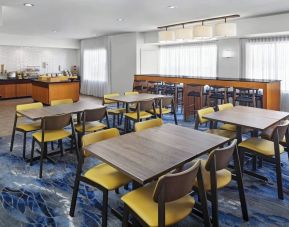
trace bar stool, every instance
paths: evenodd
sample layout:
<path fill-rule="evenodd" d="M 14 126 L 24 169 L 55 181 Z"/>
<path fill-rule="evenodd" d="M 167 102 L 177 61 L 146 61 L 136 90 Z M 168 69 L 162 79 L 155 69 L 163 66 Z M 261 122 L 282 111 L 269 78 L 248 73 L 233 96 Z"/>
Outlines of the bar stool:
<path fill-rule="evenodd" d="M 255 97 L 256 91 L 259 89 L 249 88 L 244 88 L 236 87 L 232 88 L 234 89 L 233 101 L 234 107 L 237 101 L 239 104 L 240 105 L 256 107 L 256 95 Z"/>
<path fill-rule="evenodd" d="M 208 103 L 206 103 L 207 106 L 211 106 L 216 107 L 218 104 L 220 100 L 221 102 L 221 104 L 227 103 L 228 102 L 227 93 L 229 87 L 217 86 L 210 86 L 208 92 L 208 100 L 207 98 Z"/>
<path fill-rule="evenodd" d="M 194 116 L 194 120 L 195 119 L 198 109 L 202 109 L 203 107 L 203 96 L 204 90 L 203 92 L 204 87 L 203 85 L 195 84 L 190 84 L 191 87 L 196 88 L 192 91 L 188 92 L 187 96 L 193 98 L 193 103 L 189 105 L 187 105 L 187 109 L 193 108 L 192 112 Z M 200 98 L 200 108 L 197 108 L 197 99 L 195 98 Z M 200 91 L 196 90 L 198 87 L 202 87 L 198 90 Z"/>
<path fill-rule="evenodd" d="M 133 91 L 136 91 L 140 93 L 144 93 L 147 92 L 148 84 L 147 86 L 147 81 L 141 80 L 135 80 L 133 84 Z"/>

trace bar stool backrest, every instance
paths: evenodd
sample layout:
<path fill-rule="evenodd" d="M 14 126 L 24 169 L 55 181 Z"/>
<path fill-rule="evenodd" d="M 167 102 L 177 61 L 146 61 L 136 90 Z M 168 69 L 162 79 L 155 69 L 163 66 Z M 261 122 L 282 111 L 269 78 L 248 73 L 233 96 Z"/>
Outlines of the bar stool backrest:
<path fill-rule="evenodd" d="M 227 167 L 232 159 L 233 154 L 235 149 L 236 149 L 237 140 L 236 139 L 232 141 L 230 145 L 224 148 L 215 149 L 215 150 L 211 152 L 209 156 L 205 166 L 206 170 L 210 171 L 211 164 L 212 166 L 215 158 L 216 161 L 216 171 L 227 168 Z"/>

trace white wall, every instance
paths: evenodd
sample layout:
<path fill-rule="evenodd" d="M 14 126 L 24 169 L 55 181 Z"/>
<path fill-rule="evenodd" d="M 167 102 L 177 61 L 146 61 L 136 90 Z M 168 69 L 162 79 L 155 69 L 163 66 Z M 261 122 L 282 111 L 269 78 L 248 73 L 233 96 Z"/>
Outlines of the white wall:
<path fill-rule="evenodd" d="M 60 48 L 80 49 L 80 41 L 75 39 L 56 39 L 48 38 L 33 36 L 21 36 L 17 35 L 3 34 L 4 33 L 0 34 L 0 45 L 15 46 L 39 47 Z"/>
<path fill-rule="evenodd" d="M 40 73 L 55 73 L 59 72 L 59 65 L 61 66 L 61 70 L 70 70 L 71 66 L 75 65 L 79 66 L 79 51 L 74 49 L 52 48 L 31 47 L 11 46 L 0 46 L 0 64 L 5 64 L 5 69 L 8 71 L 13 71 L 22 70 L 27 68 L 27 66 L 39 66 L 41 71 Z M 46 68 L 43 68 L 43 62 L 47 63 Z"/>
<path fill-rule="evenodd" d="M 112 92 L 118 92 L 123 93 L 123 92 L 132 90 L 133 84 L 134 75 L 137 71 L 137 33 L 129 33 L 127 34 L 115 35 L 110 37 L 111 43 L 111 82 Z"/>

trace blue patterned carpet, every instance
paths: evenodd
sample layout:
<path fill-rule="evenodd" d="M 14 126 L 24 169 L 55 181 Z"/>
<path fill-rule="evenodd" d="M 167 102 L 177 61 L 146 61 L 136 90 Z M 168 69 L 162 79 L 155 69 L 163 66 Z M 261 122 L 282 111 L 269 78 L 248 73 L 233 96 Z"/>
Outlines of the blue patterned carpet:
<path fill-rule="evenodd" d="M 76 208 L 75 217 L 71 218 L 69 214 L 70 203 L 75 173 L 76 163 L 75 155 L 67 152 L 63 157 L 56 156 L 57 163 L 56 165 L 46 162 L 44 166 L 44 175 L 43 179 L 38 179 L 39 165 L 37 162 L 31 167 L 22 160 L 22 134 L 16 135 L 16 144 L 12 153 L 9 153 L 10 137 L 3 137 L 0 141 L 0 226 L 100 226 L 101 220 L 101 193 L 93 188 L 83 185 L 81 185 Z M 266 183 L 247 176 L 244 177 L 245 190 L 249 212 L 250 222 L 243 222 L 241 214 L 240 205 L 238 197 L 238 193 L 235 182 L 233 182 L 219 193 L 220 221 L 220 226 L 289 226 L 289 170 L 287 154 L 285 153 L 282 158 L 284 164 L 283 169 L 284 195 L 285 199 L 282 201 L 277 199 L 277 195 L 275 174 L 273 166 L 265 164 L 263 168 L 258 171 L 270 177 L 270 183 Z M 122 188 L 119 195 L 112 192 L 109 195 L 109 203 L 110 207 L 121 209 L 122 205 L 120 201 L 121 195 L 127 192 Z M 199 226 L 202 224 L 192 216 L 177 225 L 178 226 Z M 121 226 L 121 222 L 109 211 L 108 226 Z M 193 127 L 193 122 L 183 122 L 181 115 L 178 115 L 180 125 L 187 127 Z M 84 168 L 94 165 L 97 161 L 90 157 Z M 166 117 L 165 122 L 172 122 L 172 117 Z M 27 154 L 30 154 L 30 142 L 28 142 L 27 149 Z"/>

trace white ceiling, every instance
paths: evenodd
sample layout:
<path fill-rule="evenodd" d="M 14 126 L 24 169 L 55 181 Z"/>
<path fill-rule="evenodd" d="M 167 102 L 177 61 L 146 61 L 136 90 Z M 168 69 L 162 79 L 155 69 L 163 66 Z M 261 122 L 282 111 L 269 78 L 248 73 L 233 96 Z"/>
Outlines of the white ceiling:
<path fill-rule="evenodd" d="M 143 31 L 154 30 L 157 26 L 184 21 L 237 13 L 244 17 L 266 14 L 276 13 L 289 10 L 289 0 L 0 0 L 0 5 L 3 5 L 4 24 L 0 29 L 0 33 L 23 35 L 28 35 L 61 38 L 69 38 L 78 39 L 109 34 L 138 31 Z M 23 4 L 28 2 L 36 5 L 33 7 L 24 7 Z M 170 4 L 177 7 L 174 9 L 169 9 Z M 117 21 L 118 18 L 124 18 L 122 22 Z M 56 33 L 52 32 L 54 30 L 58 31 Z"/>

